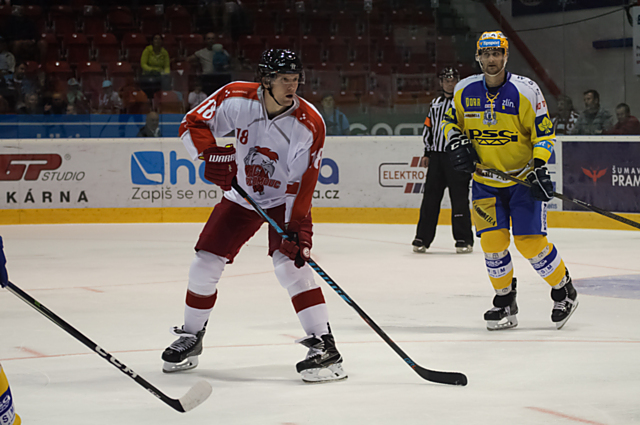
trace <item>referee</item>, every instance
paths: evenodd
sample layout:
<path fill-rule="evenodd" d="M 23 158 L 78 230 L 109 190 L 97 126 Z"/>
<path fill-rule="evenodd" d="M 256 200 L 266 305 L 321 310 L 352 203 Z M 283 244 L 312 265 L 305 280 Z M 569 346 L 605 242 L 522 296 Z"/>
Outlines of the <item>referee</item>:
<path fill-rule="evenodd" d="M 469 205 L 469 187 L 471 175 L 467 173 L 460 173 L 453 169 L 448 156 L 445 152 L 446 141 L 441 126 L 442 120 L 445 114 L 452 105 L 454 89 L 459 80 L 459 72 L 455 69 L 447 66 L 439 74 L 439 79 L 444 95 L 432 100 L 423 131 L 423 139 L 425 146 L 424 155 L 420 162 L 420 167 L 428 167 L 426 182 L 415 239 L 412 243 L 414 252 L 423 253 L 428 249 L 435 237 L 441 203 L 445 190 L 448 186 L 452 209 L 452 230 L 457 253 L 471 253 L 473 249 L 473 237 Z"/>

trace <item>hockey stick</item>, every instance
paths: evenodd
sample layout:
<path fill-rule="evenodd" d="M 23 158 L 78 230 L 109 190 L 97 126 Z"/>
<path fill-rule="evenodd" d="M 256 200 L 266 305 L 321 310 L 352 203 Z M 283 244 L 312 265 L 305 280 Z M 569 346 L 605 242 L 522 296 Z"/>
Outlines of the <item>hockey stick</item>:
<path fill-rule="evenodd" d="M 195 384 L 185 395 L 178 399 L 171 398 L 158 389 L 102 348 L 88 338 L 64 320 L 52 312 L 46 307 L 9 281 L 5 284 L 8 290 L 75 338 L 117 368 L 123 373 L 138 383 L 153 395 L 179 412 L 187 412 L 195 408 L 207 399 L 212 392 L 212 388 L 210 384 L 203 380 Z"/>
<path fill-rule="evenodd" d="M 350 305 L 371 328 L 423 379 L 438 383 L 463 386 L 467 384 L 467 378 L 464 374 L 455 372 L 445 372 L 430 370 L 417 365 L 359 306 L 355 302 L 316 262 L 310 258 L 306 261 L 318 274 L 346 303 Z M 266 213 L 247 193 L 243 188 L 239 186 L 235 177 L 231 185 L 236 191 L 252 205 L 256 212 L 266 220 L 283 238 L 288 237 L 281 227 L 270 217 Z"/>
<path fill-rule="evenodd" d="M 571 198 L 570 197 L 557 192 L 553 192 L 553 196 L 562 200 L 574 203 L 584 208 L 605 216 L 633 227 L 640 229 L 640 223 L 633 221 L 621 216 L 589 204 L 583 201 Z M 481 164 L 477 164 L 478 168 L 489 172 L 499 176 L 504 179 L 512 181 L 530 188 L 532 183 L 514 177 L 504 172 L 494 169 L 486 167 Z"/>

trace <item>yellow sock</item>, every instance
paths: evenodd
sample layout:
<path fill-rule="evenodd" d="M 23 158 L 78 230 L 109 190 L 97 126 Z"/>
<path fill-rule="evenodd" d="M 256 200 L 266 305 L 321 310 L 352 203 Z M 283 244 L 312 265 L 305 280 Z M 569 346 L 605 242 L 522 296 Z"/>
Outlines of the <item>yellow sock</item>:
<path fill-rule="evenodd" d="M 9 384 L 1 365 L 0 366 L 0 424 L 15 425 L 21 425 L 21 418 L 16 414 L 12 396 L 9 386 Z"/>

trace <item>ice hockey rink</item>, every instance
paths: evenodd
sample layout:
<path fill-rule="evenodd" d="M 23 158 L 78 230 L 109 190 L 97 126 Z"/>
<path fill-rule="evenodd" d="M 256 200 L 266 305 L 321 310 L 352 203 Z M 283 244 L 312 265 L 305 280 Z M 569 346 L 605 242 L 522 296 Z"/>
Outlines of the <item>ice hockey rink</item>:
<path fill-rule="evenodd" d="M 466 373 L 469 383 L 462 388 L 423 381 L 334 291 L 317 276 L 328 304 L 332 327 L 349 379 L 329 384 L 303 384 L 295 370 L 295 363 L 304 358 L 307 349 L 293 341 L 304 336 L 286 292 L 279 286 L 266 253 L 266 224 L 227 268 L 220 283 L 218 301 L 211 318 L 198 368 L 181 374 L 162 374 L 160 353 L 176 338 L 168 332 L 171 326 L 181 324 L 188 270 L 201 224 L 113 224 L 0 226 L 7 256 L 10 280 L 168 395 L 178 399 L 201 378 L 213 386 L 212 397 L 186 415 L 174 411 L 7 290 L 0 290 L 0 360 L 11 385 L 17 411 L 26 425 L 187 424 L 313 425 L 380 424 L 578 424 L 607 425 L 640 423 L 640 232 L 550 228 L 549 240 L 555 243 L 571 272 L 579 295 L 580 307 L 562 330 L 556 330 L 550 319 L 551 308 L 550 289 L 511 245 L 518 282 L 519 326 L 512 330 L 488 332 L 482 317 L 493 297 L 478 240 L 473 255 L 455 255 L 450 226 L 440 226 L 435 243 L 426 255 L 411 252 L 414 225 L 316 224 L 312 257 L 415 362 L 428 369 Z"/>

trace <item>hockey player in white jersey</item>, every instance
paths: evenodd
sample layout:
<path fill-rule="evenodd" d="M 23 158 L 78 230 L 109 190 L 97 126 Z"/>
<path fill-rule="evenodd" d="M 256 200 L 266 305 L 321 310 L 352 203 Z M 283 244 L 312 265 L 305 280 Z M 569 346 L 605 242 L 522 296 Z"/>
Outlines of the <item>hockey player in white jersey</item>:
<path fill-rule="evenodd" d="M 325 136 L 325 125 L 318 111 L 308 102 L 296 95 L 297 86 L 305 81 L 302 63 L 293 51 L 271 48 L 263 53 L 258 70 L 259 83 L 233 82 L 219 89 L 185 116 L 180 127 L 180 137 L 193 159 L 205 159 L 205 178 L 221 187 L 224 192 L 223 200 L 216 205 L 197 242 L 195 257 L 190 267 L 183 326 L 174 328 L 173 333 L 180 337 L 163 352 L 164 372 L 182 371 L 196 367 L 201 353 L 206 326 L 218 294 L 216 287 L 227 264 L 231 264 L 241 248 L 265 222 L 231 186 L 233 179 L 291 236 L 287 239 L 282 238 L 270 227 L 268 254 L 272 256 L 276 276 L 282 286 L 287 290 L 306 336 L 298 341 L 308 348 L 307 357 L 295 366 L 305 382 L 323 382 L 347 378 L 342 366 L 342 360 L 329 326 L 327 309 L 321 289 L 314 281 L 311 268 L 307 263 L 312 243 L 311 201 L 319 173 Z M 236 147 L 217 147 L 216 138 L 235 131 Z"/>

